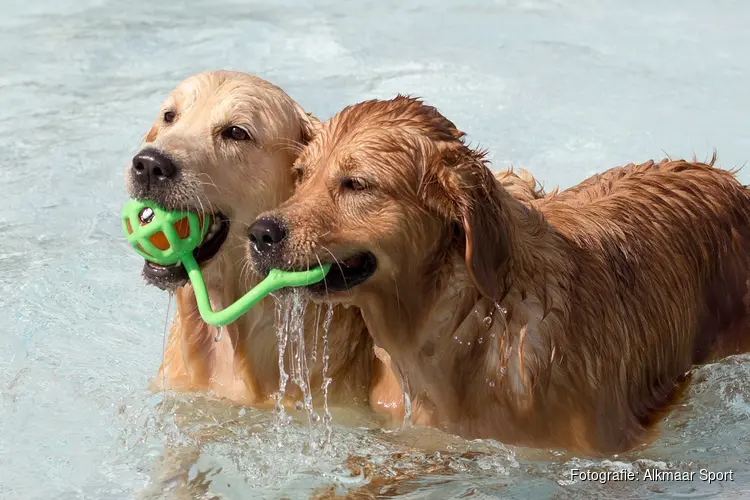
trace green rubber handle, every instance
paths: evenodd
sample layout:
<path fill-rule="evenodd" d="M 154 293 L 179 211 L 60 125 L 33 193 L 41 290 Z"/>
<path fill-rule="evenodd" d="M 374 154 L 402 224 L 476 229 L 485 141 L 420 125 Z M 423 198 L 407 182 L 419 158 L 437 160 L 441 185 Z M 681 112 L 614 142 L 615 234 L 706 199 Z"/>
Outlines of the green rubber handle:
<path fill-rule="evenodd" d="M 307 271 L 295 272 L 287 272 L 276 269 L 271 269 L 267 277 L 236 301 L 227 307 L 219 311 L 213 311 L 210 302 L 208 293 L 199 267 L 193 256 L 191 255 L 183 258 L 182 263 L 186 269 L 194 290 L 200 314 L 206 323 L 215 326 L 222 326 L 232 323 L 248 311 L 266 296 L 277 290 L 288 287 L 300 287 L 314 284 L 323 280 L 330 269 L 331 264 L 325 264 L 320 267 L 313 268 Z"/>
<path fill-rule="evenodd" d="M 330 270 L 331 265 L 327 264 L 305 271 L 295 272 L 271 269 L 267 277 L 232 304 L 220 311 L 212 311 L 208 293 L 200 268 L 193 255 L 193 250 L 199 246 L 209 229 L 208 221 L 192 212 L 176 211 L 168 211 L 153 201 L 131 199 L 122 210 L 122 225 L 126 238 L 133 249 L 147 260 L 156 264 L 164 266 L 182 264 L 185 268 L 192 284 L 201 316 L 206 323 L 215 326 L 224 326 L 235 321 L 266 296 L 282 288 L 307 286 L 322 281 Z"/>

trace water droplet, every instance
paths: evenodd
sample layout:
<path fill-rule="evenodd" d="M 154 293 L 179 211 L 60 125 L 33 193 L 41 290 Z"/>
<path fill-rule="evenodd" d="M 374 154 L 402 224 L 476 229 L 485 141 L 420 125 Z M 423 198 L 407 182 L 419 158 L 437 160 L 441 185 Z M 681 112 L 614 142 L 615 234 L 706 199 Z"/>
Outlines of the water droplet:
<path fill-rule="evenodd" d="M 479 337 L 477 340 L 478 343 L 481 344 L 482 344 L 484 339 L 482 338 L 484 337 Z"/>
<path fill-rule="evenodd" d="M 492 325 L 493 320 L 491 316 L 488 316 L 483 319 L 483 323 L 485 327 L 485 328 L 489 329 Z"/>

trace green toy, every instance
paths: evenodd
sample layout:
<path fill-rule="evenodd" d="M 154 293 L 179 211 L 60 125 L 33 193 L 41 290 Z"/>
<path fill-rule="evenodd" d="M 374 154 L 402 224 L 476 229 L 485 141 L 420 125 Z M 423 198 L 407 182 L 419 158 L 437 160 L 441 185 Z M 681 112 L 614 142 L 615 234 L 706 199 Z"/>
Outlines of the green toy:
<path fill-rule="evenodd" d="M 168 266 L 180 263 L 185 267 L 194 290 L 200 314 L 205 322 L 214 326 L 222 326 L 232 323 L 270 293 L 285 287 L 299 287 L 321 282 L 330 270 L 330 264 L 299 272 L 287 272 L 277 269 L 271 269 L 267 277 L 234 303 L 219 312 L 212 310 L 207 290 L 198 264 L 193 255 L 193 251 L 201 242 L 207 233 L 209 226 L 208 221 L 193 212 L 169 211 L 152 201 L 131 199 L 122 209 L 122 224 L 127 240 L 136 251 L 147 260 L 159 265 Z"/>

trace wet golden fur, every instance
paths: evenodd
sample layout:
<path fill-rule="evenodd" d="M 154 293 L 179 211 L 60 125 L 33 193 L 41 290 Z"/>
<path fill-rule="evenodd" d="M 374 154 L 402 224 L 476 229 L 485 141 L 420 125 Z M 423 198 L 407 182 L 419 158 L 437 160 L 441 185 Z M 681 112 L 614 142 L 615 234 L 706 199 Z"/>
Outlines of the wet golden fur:
<path fill-rule="evenodd" d="M 533 183 L 527 199 L 515 199 L 492 174 L 482 153 L 465 146 L 462 133 L 436 110 L 411 98 L 399 97 L 389 101 L 369 101 L 348 107 L 327 122 L 296 161 L 299 185 L 293 198 L 265 215 L 285 222 L 287 235 L 279 260 L 293 259 L 292 266 L 304 266 L 315 259 L 342 260 L 364 250 L 375 254 L 379 268 L 369 280 L 350 290 L 314 298 L 359 306 L 375 343 L 384 349 L 405 383 L 413 403 L 412 420 L 470 438 L 483 437 L 532 447 L 559 447 L 586 453 L 620 452 L 646 442 L 655 419 L 676 396 L 692 364 L 749 349 L 750 195 L 732 174 L 706 163 L 666 160 L 616 168 L 561 193 L 536 196 Z"/>
<path fill-rule="evenodd" d="M 390 355 L 383 349 L 376 345 L 374 349 L 376 355 L 381 362 L 373 364 L 373 382 L 370 394 L 372 404 L 380 413 L 389 415 L 393 421 L 401 421 L 404 417 L 403 385 L 392 369 Z M 520 201 L 527 204 L 556 194 L 556 189 L 547 195 L 531 173 L 521 168 L 510 168 L 494 174 L 496 178 L 509 194 Z"/>
<path fill-rule="evenodd" d="M 279 88 L 259 78 L 237 72 L 213 71 L 193 76 L 181 83 L 162 104 L 159 116 L 147 134 L 143 147 L 159 148 L 180 162 L 182 181 L 174 191 L 174 204 L 207 212 L 219 209 L 231 219 L 230 235 L 217 256 L 202 267 L 214 308 L 221 308 L 233 302 L 258 281 L 248 268 L 243 255 L 247 226 L 263 211 L 275 207 L 291 195 L 294 187 L 292 164 L 302 146 L 311 139 L 320 124 Z M 274 302 L 269 297 L 221 333 L 201 320 L 190 284 L 175 290 L 176 310 L 162 365 L 152 384 L 153 388 L 193 392 L 200 391 L 241 403 L 262 406 L 270 403 L 270 396 L 279 389 L 279 376 Z M 330 387 L 330 402 L 367 402 L 371 380 L 372 364 L 379 365 L 359 312 L 336 307 L 329 338 L 331 353 L 328 375 L 334 379 Z M 241 143 L 221 141 L 220 128 L 235 123 L 251 131 L 252 140 Z M 317 364 L 311 367 L 311 385 L 315 393 L 321 385 L 322 342 L 318 342 Z M 307 309 L 306 348 L 312 351 L 315 313 L 311 305 Z M 291 381 L 286 394 L 295 400 L 301 396 Z M 166 111 L 174 112 L 176 117 L 172 123 L 166 123 L 163 117 Z M 325 311 L 324 307 L 318 312 L 319 323 L 323 322 Z"/>

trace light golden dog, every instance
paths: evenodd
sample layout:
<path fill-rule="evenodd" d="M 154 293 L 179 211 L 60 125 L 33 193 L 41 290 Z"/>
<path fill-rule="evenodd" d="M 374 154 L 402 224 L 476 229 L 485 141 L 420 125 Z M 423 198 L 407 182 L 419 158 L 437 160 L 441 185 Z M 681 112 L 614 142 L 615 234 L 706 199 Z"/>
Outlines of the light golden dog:
<path fill-rule="evenodd" d="M 209 216 L 213 227 L 196 252 L 215 309 L 226 307 L 258 282 L 247 267 L 244 252 L 248 226 L 261 212 L 275 207 L 290 196 L 295 186 L 292 164 L 302 146 L 311 140 L 319 123 L 279 88 L 261 79 L 239 72 L 217 71 L 195 75 L 181 83 L 163 103 L 158 117 L 145 138 L 145 144 L 126 171 L 127 190 L 132 197 L 152 199 L 171 209 L 191 209 Z M 181 391 L 206 392 L 244 404 L 264 406 L 280 387 L 274 300 L 266 299 L 221 333 L 202 321 L 183 266 L 163 267 L 146 263 L 142 274 L 149 283 L 175 292 L 177 307 L 162 366 L 152 384 L 155 389 L 166 388 Z M 373 363 L 379 365 L 358 310 L 335 307 L 329 334 L 330 356 L 328 374 L 333 380 L 329 389 L 331 401 L 367 401 L 371 377 Z M 310 366 L 312 390 L 321 387 L 322 341 L 317 342 L 317 364 Z M 309 360 L 314 342 L 316 311 L 307 310 L 306 347 Z M 288 396 L 294 399 L 302 397 L 296 386 L 288 383 Z M 317 315 L 320 336 L 325 309 Z"/>
<path fill-rule="evenodd" d="M 465 146 L 462 133 L 435 109 L 413 99 L 401 96 L 389 101 L 370 101 L 346 108 L 325 124 L 295 162 L 298 188 L 289 201 L 261 216 L 250 230 L 249 256 L 259 273 L 272 268 L 303 268 L 321 261 L 334 263 L 325 283 L 305 288 L 313 300 L 349 304 L 360 308 L 374 342 L 388 353 L 413 402 L 412 420 L 468 437 L 495 438 L 507 443 L 591 453 L 620 452 L 649 440 L 654 422 L 676 397 L 693 364 L 750 348 L 750 194 L 730 173 L 699 162 L 667 161 L 616 168 L 557 195 L 517 200 L 493 176 L 482 153 Z"/>

